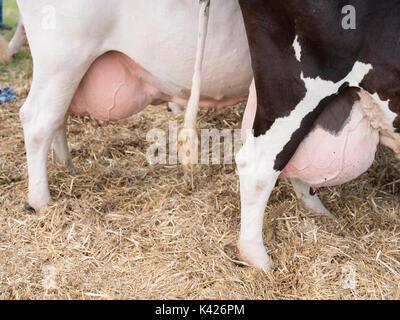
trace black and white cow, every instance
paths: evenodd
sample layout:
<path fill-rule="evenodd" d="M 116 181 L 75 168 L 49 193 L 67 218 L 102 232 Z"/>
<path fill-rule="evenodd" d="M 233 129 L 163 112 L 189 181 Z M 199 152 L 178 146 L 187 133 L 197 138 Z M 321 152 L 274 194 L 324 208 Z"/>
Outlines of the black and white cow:
<path fill-rule="evenodd" d="M 321 212 L 327 212 L 313 191 L 320 186 L 339 184 L 350 180 L 364 171 L 371 164 L 378 142 L 391 147 L 398 157 L 400 150 L 400 91 L 400 1 L 352 0 L 318 1 L 314 0 L 239 0 L 246 28 L 251 55 L 254 79 L 243 123 L 245 144 L 236 158 L 240 178 L 241 196 L 241 226 L 239 248 L 241 259 L 259 268 L 268 269 L 272 264 L 262 241 L 262 226 L 264 211 L 269 197 L 278 177 L 285 176 L 291 179 L 297 193 L 307 206 Z M 355 17 L 349 29 L 343 21 L 345 17 L 343 8 L 354 9 Z M 315 163 L 325 163 L 326 167 L 318 167 Z"/>

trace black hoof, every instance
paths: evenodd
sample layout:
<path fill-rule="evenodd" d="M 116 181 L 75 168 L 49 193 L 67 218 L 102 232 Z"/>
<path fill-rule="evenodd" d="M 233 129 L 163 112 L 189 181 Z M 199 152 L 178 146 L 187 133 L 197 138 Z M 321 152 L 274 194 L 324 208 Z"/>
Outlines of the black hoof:
<path fill-rule="evenodd" d="M 243 267 L 241 268 L 245 267 L 248 267 L 248 264 L 245 263 L 240 261 L 238 257 L 237 259 L 233 261 L 234 265 L 238 266 L 239 267 Z"/>
<path fill-rule="evenodd" d="M 31 207 L 27 201 L 24 203 L 24 209 L 30 212 L 35 212 L 35 209 Z"/>

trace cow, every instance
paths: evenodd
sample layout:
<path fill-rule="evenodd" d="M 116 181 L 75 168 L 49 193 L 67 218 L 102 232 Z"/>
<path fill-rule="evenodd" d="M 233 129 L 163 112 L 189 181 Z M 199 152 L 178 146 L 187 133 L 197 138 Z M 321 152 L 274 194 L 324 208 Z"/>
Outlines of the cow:
<path fill-rule="evenodd" d="M 297 194 L 309 207 L 327 213 L 315 192 L 318 187 L 343 183 L 353 178 L 371 164 L 378 143 L 389 146 L 399 158 L 400 147 L 400 1 L 350 0 L 321 1 L 305 0 L 239 0 L 249 44 L 254 78 L 243 122 L 243 138 L 245 142 L 236 159 L 240 183 L 241 205 L 241 226 L 238 246 L 241 259 L 249 264 L 265 270 L 270 270 L 273 264 L 264 246 L 262 236 L 262 223 L 266 204 L 278 178 L 283 176 L 291 178 Z M 355 20 L 346 24 L 346 13 L 354 13 Z M 325 163 L 323 169 L 314 163 Z M 335 154 L 341 152 L 338 162 Z M 349 150 L 347 142 L 352 146 Z"/>
<path fill-rule="evenodd" d="M 56 161 L 73 167 L 71 155 L 68 149 L 65 128 L 67 114 L 89 114 L 102 121 L 113 121 L 130 116 L 140 111 L 147 105 L 171 102 L 181 105 L 187 105 L 191 89 L 191 84 L 196 55 L 199 5 L 197 1 L 133 0 L 72 0 L 67 2 L 54 0 L 17 0 L 33 58 L 33 79 L 30 92 L 20 111 L 20 117 L 23 127 L 28 166 L 28 204 L 38 212 L 52 202 L 49 191 L 46 168 L 48 150 L 52 144 Z M 214 14 L 210 17 L 208 42 L 205 50 L 200 97 L 200 106 L 211 107 L 229 106 L 247 100 L 248 91 L 252 78 L 250 55 L 243 21 L 237 1 L 215 0 L 210 8 Z"/>

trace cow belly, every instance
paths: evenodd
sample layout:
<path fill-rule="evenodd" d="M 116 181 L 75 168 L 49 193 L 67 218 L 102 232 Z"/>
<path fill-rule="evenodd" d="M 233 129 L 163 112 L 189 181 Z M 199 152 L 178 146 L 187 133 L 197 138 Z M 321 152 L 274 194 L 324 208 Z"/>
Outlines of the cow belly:
<path fill-rule="evenodd" d="M 315 189 L 319 187 L 339 185 L 350 181 L 356 178 L 367 170 L 373 162 L 379 141 L 379 131 L 371 126 L 370 121 L 361 108 L 358 102 L 353 107 L 348 121 L 339 133 L 332 133 L 318 126 L 312 130 L 299 146 L 296 152 L 281 174 L 281 177 L 297 178 L 308 184 Z"/>
<path fill-rule="evenodd" d="M 69 113 L 80 115 L 89 114 L 98 120 L 109 121 L 119 120 L 130 116 L 140 111 L 146 106 L 159 99 L 163 98 L 162 93 L 144 81 L 140 76 L 138 71 L 140 67 L 135 65 L 133 61 L 128 61 L 124 55 L 116 52 L 109 52 L 98 58 L 91 66 L 82 80 L 76 92 L 69 109 Z"/>

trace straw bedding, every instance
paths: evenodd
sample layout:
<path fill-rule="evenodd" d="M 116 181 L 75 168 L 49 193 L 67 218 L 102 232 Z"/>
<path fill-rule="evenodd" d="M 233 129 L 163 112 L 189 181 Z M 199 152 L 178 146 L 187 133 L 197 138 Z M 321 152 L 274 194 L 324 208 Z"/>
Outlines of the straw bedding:
<path fill-rule="evenodd" d="M 297 201 L 289 183 L 282 180 L 271 196 L 264 220 L 264 241 L 275 264 L 273 272 L 267 273 L 238 265 L 236 244 L 240 223 L 240 203 L 238 179 L 234 165 L 201 165 L 189 172 L 179 166 L 149 165 L 145 155 L 149 145 L 145 134 L 152 128 L 168 129 L 168 120 L 176 120 L 165 106 L 150 106 L 143 112 L 129 119 L 102 128 L 90 117 L 70 117 L 68 124 L 68 139 L 74 162 L 78 169 L 74 171 L 52 163 L 49 155 L 48 171 L 50 188 L 55 204 L 39 214 L 23 209 L 27 191 L 27 171 L 22 129 L 17 113 L 27 94 L 27 81 L 16 78 L 11 84 L 19 97 L 15 102 L 0 105 L 0 299 L 377 299 L 398 299 L 400 295 L 400 238 L 399 207 L 400 181 L 399 164 L 390 151 L 382 147 L 369 171 L 353 182 L 339 187 L 321 189 L 318 195 L 335 216 L 333 220 L 309 213 Z M 240 105 L 220 110 L 202 110 L 199 122 L 201 128 L 239 128 L 244 106 Z"/>

